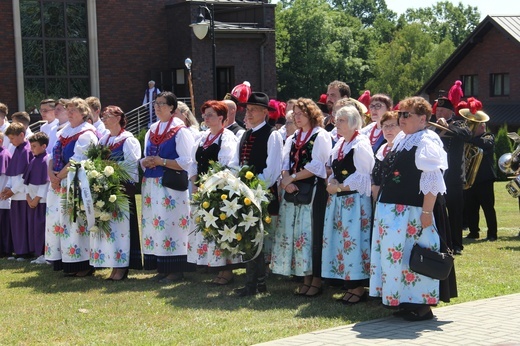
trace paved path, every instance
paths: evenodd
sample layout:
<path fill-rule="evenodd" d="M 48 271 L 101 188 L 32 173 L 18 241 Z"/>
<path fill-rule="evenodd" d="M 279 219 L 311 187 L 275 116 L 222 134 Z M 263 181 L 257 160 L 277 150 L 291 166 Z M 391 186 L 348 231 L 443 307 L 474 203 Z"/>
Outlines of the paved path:
<path fill-rule="evenodd" d="M 439 345 L 498 345 L 505 346 L 520 345 L 520 294 L 509 295 L 442 307 L 432 309 L 436 317 L 432 320 L 417 322 L 408 322 L 396 317 L 390 317 L 343 326 L 314 332 L 260 344 L 257 346 L 293 346 L 300 345 L 309 346 L 340 345 Z"/>

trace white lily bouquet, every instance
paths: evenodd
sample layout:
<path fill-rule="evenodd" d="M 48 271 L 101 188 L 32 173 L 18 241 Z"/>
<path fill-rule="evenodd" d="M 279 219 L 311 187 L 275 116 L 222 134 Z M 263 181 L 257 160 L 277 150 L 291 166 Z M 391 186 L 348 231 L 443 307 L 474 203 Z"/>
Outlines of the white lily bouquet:
<path fill-rule="evenodd" d="M 193 195 L 194 215 L 196 227 L 196 232 L 202 232 L 204 237 L 208 241 L 214 241 L 226 255 L 241 255 L 244 261 L 255 259 L 262 249 L 266 226 L 272 222 L 267 210 L 271 195 L 264 182 L 259 179 L 253 172 L 253 168 L 245 165 L 236 173 L 218 163 L 212 163 L 208 173 L 201 177 L 198 192 Z"/>
<path fill-rule="evenodd" d="M 67 189 L 63 204 L 65 212 L 69 215 L 71 221 L 76 221 L 77 215 L 87 221 L 87 227 L 90 232 L 103 232 L 109 237 L 111 233 L 110 220 L 122 220 L 124 212 L 129 212 L 129 202 L 123 185 L 125 181 L 129 181 L 130 177 L 126 170 L 116 161 L 108 160 L 110 152 L 108 148 L 96 145 L 90 147 L 87 153 L 89 159 L 78 162 L 71 160 L 68 170 L 67 183 Z"/>

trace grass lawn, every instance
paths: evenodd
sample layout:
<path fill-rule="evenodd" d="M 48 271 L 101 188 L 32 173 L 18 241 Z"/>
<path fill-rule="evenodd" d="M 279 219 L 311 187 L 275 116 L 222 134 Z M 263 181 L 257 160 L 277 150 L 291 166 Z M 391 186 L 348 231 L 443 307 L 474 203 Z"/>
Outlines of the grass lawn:
<path fill-rule="evenodd" d="M 148 280 L 155 273 L 132 271 L 127 281 L 109 282 L 103 279 L 109 275 L 109 270 L 98 270 L 92 278 L 65 278 L 61 272 L 53 272 L 51 266 L 16 262 L 0 258 L 0 296 L 2 300 L 0 312 L 0 345 L 61 344 L 65 345 L 108 344 L 223 345 L 248 345 L 303 333 L 386 316 L 391 313 L 374 301 L 349 308 L 334 301 L 343 293 L 339 288 L 328 287 L 322 296 L 311 299 L 292 295 L 296 283 L 287 278 L 272 275 L 268 280 L 269 293 L 250 298 L 236 298 L 231 289 L 243 285 L 245 278 L 243 270 L 238 271 L 233 285 L 218 287 L 209 284 L 215 275 L 202 272 L 189 273 L 184 281 L 169 285 L 163 285 Z M 495 187 L 499 228 L 498 242 L 467 241 L 463 255 L 456 258 L 456 265 L 459 295 L 451 304 L 520 292 L 520 249 L 518 200 L 511 197 L 504 188 L 505 183 L 496 183 Z M 485 222 L 482 217 L 481 236 L 485 237 Z"/>

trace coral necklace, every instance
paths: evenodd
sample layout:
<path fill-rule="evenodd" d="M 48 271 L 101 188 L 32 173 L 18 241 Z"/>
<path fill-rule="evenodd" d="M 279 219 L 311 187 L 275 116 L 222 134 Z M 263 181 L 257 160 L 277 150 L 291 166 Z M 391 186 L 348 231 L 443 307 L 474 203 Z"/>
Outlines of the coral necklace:
<path fill-rule="evenodd" d="M 206 149 L 213 144 L 218 137 L 223 133 L 224 129 L 223 127 L 214 137 L 210 140 L 211 133 L 209 133 L 203 144 L 203 148 Z"/>
<path fill-rule="evenodd" d="M 156 129 L 154 133 L 150 136 L 150 140 L 152 144 L 157 145 L 161 144 L 164 140 L 167 134 L 169 133 L 170 127 L 174 117 L 172 116 L 169 120 L 167 124 L 165 129 L 161 135 L 159 135 L 160 123 L 158 124 Z"/>

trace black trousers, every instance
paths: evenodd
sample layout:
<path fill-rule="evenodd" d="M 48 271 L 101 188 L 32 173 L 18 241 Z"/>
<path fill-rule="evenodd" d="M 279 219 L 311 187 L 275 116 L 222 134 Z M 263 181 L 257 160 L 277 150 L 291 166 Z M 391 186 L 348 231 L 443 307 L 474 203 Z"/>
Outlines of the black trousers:
<path fill-rule="evenodd" d="M 479 234 L 479 230 L 480 208 L 481 206 L 485 216 L 488 229 L 487 233 L 487 237 L 497 237 L 497 221 L 496 212 L 494 206 L 495 202 L 494 187 L 494 181 L 486 181 L 474 185 L 469 189 L 464 191 L 464 206 L 468 224 L 469 230 L 472 234 Z"/>
<path fill-rule="evenodd" d="M 447 186 L 447 191 L 445 197 L 447 210 L 448 210 L 449 225 L 451 230 L 452 242 L 453 247 L 463 249 L 463 238 L 462 233 L 463 224 L 464 202 L 463 189 L 462 184 L 451 184 Z"/>

